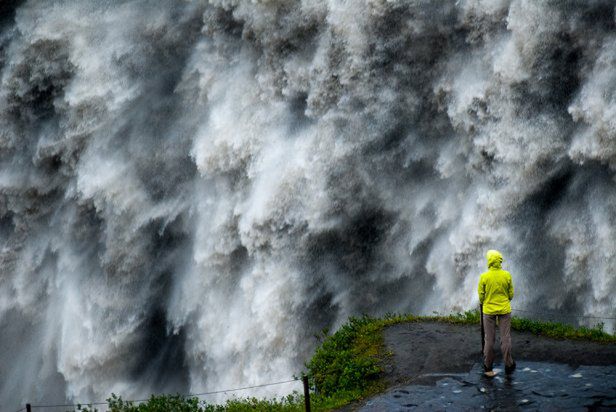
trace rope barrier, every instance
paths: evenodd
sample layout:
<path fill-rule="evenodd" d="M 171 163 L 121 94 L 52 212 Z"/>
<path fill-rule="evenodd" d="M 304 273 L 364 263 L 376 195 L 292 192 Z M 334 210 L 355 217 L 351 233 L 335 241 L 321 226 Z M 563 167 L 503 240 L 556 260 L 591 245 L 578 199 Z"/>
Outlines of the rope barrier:
<path fill-rule="evenodd" d="M 250 389 L 279 385 L 298 381 L 301 379 L 295 378 L 292 379 L 278 382 L 255 385 L 245 387 L 229 389 L 182 395 L 185 397 L 197 397 L 215 394 L 234 392 Z M 32 409 L 38 408 L 39 409 L 63 407 L 74 408 L 80 406 L 95 406 L 108 405 L 108 402 L 85 402 L 83 403 L 64 404 L 44 405 L 31 405 Z M 139 403 L 148 401 L 150 398 L 145 399 L 127 400 L 123 400 L 126 402 Z M 27 408 L 22 408 L 15 412 L 22 412 Z"/>
<path fill-rule="evenodd" d="M 106 405 L 109 403 L 107 402 L 95 402 L 91 403 L 83 403 L 67 404 L 45 405 L 31 405 L 32 410 L 33 409 L 38 408 L 44 409 L 42 408 L 49 408 L 68 407 L 87 406 L 93 406 Z"/>
<path fill-rule="evenodd" d="M 256 385 L 239 388 L 223 390 L 219 390 L 207 392 L 188 394 L 182 396 L 189 397 L 197 397 L 215 394 L 233 392 L 250 389 L 271 386 L 294 382 L 300 380 L 295 378 L 290 380 L 278 382 Z M 134 402 L 136 403 L 141 402 L 145 402 L 149 400 L 149 399 L 129 400 L 126 402 Z"/>
<path fill-rule="evenodd" d="M 257 385 L 240 388 L 228 390 L 222 390 L 200 393 L 186 395 L 189 396 L 193 396 L 195 397 L 208 395 L 222 393 L 239 391 L 243 390 L 263 387 L 270 386 L 278 385 L 292 382 L 299 381 L 300 380 L 295 378 L 290 380 L 272 383 Z"/>
<path fill-rule="evenodd" d="M 512 311 L 517 312 L 532 313 L 530 314 L 542 315 L 567 318 L 584 318 L 597 319 L 616 320 L 616 317 L 600 317 L 596 316 L 576 315 L 570 315 L 554 313 L 540 312 L 532 311 L 517 309 L 512 309 Z"/>

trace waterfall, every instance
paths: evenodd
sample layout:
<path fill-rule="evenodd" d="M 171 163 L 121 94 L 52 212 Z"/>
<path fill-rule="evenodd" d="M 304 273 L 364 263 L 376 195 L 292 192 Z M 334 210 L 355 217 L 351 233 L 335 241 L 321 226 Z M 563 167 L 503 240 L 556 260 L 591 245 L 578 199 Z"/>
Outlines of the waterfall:
<path fill-rule="evenodd" d="M 580 316 L 616 317 L 616 25 L 614 1 L 508 1 L 504 0 L 414 1 L 276 0 L 148 1 L 10 0 L 0 4 L 0 350 L 0 410 L 11 409 L 30 401 L 100 401 L 114 392 L 128 398 L 163 392 L 187 393 L 271 382 L 298 374 L 317 343 L 313 336 L 324 328 L 334 329 L 352 315 L 394 312 L 445 313 L 476 308 L 478 275 L 485 269 L 485 250 L 500 249 L 517 288 L 513 307 Z"/>

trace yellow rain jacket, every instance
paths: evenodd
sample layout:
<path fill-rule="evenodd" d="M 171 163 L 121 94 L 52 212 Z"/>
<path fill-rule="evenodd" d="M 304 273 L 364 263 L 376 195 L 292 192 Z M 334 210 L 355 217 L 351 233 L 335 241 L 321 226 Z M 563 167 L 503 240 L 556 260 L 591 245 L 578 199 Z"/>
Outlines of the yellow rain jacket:
<path fill-rule="evenodd" d="M 495 250 L 489 250 L 486 256 L 488 264 L 488 271 L 481 274 L 478 287 L 479 300 L 483 307 L 483 313 L 490 315 L 503 315 L 511 312 L 510 302 L 514 295 L 514 289 L 511 274 L 501 268 L 503 259 L 501 253 Z"/>

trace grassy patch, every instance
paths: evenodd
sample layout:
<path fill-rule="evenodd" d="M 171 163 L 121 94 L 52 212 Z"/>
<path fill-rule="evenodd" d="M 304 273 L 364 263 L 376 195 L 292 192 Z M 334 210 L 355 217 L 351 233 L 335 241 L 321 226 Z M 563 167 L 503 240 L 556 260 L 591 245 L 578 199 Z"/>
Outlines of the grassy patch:
<path fill-rule="evenodd" d="M 468 311 L 464 313 L 444 316 L 417 316 L 410 314 L 389 314 L 382 318 L 374 318 L 366 316 L 351 319 L 333 334 L 324 331 L 320 336 L 321 342 L 314 355 L 306 365 L 309 377 L 317 392 L 311 396 L 313 410 L 320 411 L 331 410 L 374 395 L 387 389 L 383 377 L 383 365 L 391 354 L 386 352 L 382 332 L 385 327 L 401 323 L 426 321 L 456 324 L 479 325 L 480 317 L 478 311 Z M 256 411 L 288 412 L 303 411 L 304 400 L 302 395 L 294 393 L 286 397 L 267 400 L 252 398 L 246 398 L 230 400 L 223 405 L 210 405 L 196 398 L 169 395 L 153 396 L 148 401 L 137 404 L 125 401 L 114 395 L 108 401 L 111 412 L 161 412 L 165 411 L 192 412 L 233 412 Z M 583 327 L 578 328 L 560 323 L 539 321 L 520 318 L 513 316 L 512 321 L 512 329 L 554 338 L 583 340 L 607 343 L 616 343 L 616 336 L 604 332 L 602 323 L 590 328 Z M 85 412 L 95 411 L 86 407 L 79 409 Z"/>
<path fill-rule="evenodd" d="M 520 318 L 513 316 L 511 325 L 512 329 L 520 331 L 527 331 L 537 335 L 560 339 L 569 339 L 591 341 L 603 343 L 616 343 L 616 336 L 606 333 L 603 329 L 603 324 L 600 323 L 593 327 L 582 327 L 576 328 L 570 325 L 557 322 L 549 322 Z"/>
<path fill-rule="evenodd" d="M 307 365 L 308 373 L 319 394 L 314 398 L 315 408 L 325 410 L 341 406 L 378 392 L 384 389 L 384 385 L 381 379 L 382 371 L 381 362 L 384 351 L 382 329 L 385 325 L 382 320 L 366 317 L 352 318 L 335 333 L 331 335 L 322 334 L 322 342 Z"/>

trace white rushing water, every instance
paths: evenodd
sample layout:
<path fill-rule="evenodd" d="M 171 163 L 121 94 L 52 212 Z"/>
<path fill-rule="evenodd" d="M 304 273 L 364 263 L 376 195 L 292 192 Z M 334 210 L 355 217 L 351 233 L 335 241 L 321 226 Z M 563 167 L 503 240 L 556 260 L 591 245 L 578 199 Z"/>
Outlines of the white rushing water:
<path fill-rule="evenodd" d="M 10 1 L 2 1 L 0 28 L 0 410 L 11 409 L 29 401 L 98 401 L 115 392 L 129 399 L 163 391 L 196 392 L 283 380 L 299 373 L 316 342 L 312 336 L 324 327 L 334 328 L 351 315 L 466 310 L 477 305 L 476 286 L 487 248 L 501 249 L 516 284 L 515 308 L 577 315 L 616 317 L 616 22 L 614 1 L 486 1 L 428 2 L 371 0 L 169 1 Z"/>

